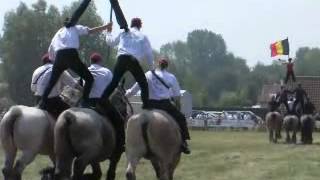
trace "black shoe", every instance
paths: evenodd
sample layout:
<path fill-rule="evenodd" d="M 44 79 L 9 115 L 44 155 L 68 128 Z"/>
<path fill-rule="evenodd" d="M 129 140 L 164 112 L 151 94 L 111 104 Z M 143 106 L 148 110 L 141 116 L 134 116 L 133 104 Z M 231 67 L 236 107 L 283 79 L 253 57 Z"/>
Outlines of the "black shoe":
<path fill-rule="evenodd" d="M 186 141 L 184 141 L 181 146 L 181 152 L 183 152 L 185 154 L 191 154 L 191 150 L 190 150 L 188 145 Z"/>
<path fill-rule="evenodd" d="M 39 109 L 46 110 L 47 108 L 45 100 L 41 99 L 38 105 L 37 106 Z"/>
<path fill-rule="evenodd" d="M 91 108 L 91 104 L 86 100 L 82 100 L 80 104 L 80 107 L 83 108 Z"/>
<path fill-rule="evenodd" d="M 152 108 L 149 103 L 143 103 L 142 108 L 143 109 L 150 109 L 148 110 L 152 109 Z"/>

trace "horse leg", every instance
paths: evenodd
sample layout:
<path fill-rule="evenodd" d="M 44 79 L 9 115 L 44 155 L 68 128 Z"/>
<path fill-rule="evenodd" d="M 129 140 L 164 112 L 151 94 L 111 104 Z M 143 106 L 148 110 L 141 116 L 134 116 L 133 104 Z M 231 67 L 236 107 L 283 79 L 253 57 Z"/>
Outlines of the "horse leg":
<path fill-rule="evenodd" d="M 102 177 L 102 173 L 101 168 L 99 163 L 91 163 L 92 171 L 92 175 L 93 179 L 97 179 L 97 180 L 101 178 Z"/>
<path fill-rule="evenodd" d="M 274 142 L 273 137 L 273 130 L 270 129 L 269 132 L 269 141 L 270 143 Z"/>
<path fill-rule="evenodd" d="M 291 139 L 290 141 L 290 134 L 289 130 L 286 130 L 286 143 L 290 143 Z"/>
<path fill-rule="evenodd" d="M 18 149 L 14 146 L 6 146 L 8 147 L 3 147 L 5 151 L 5 161 L 4 166 L 2 170 L 3 176 L 4 176 L 4 180 L 9 180 L 10 176 L 12 175 L 14 162 L 16 156 L 17 150 Z"/>
<path fill-rule="evenodd" d="M 296 137 L 296 130 L 294 130 L 292 134 L 292 143 L 296 144 L 296 140 L 297 142 Z"/>
<path fill-rule="evenodd" d="M 136 168 L 139 162 L 139 159 L 135 158 L 137 159 L 134 159 L 128 158 L 128 164 L 126 172 L 126 176 L 127 180 L 136 180 L 136 176 L 135 174 Z"/>
<path fill-rule="evenodd" d="M 21 156 L 17 161 L 14 168 L 14 173 L 17 180 L 21 180 L 22 173 L 26 166 L 31 163 L 34 159 L 37 153 L 36 152 L 28 151 L 23 151 Z"/>
<path fill-rule="evenodd" d="M 175 172 L 176 167 L 177 167 L 180 160 L 181 154 L 179 153 L 176 157 L 176 159 L 175 157 L 172 164 L 169 168 L 169 180 L 173 180 L 174 170 Z"/>
<path fill-rule="evenodd" d="M 160 175 L 159 180 L 169 180 L 169 164 L 161 162 L 160 163 Z"/>
<path fill-rule="evenodd" d="M 107 178 L 105 179 L 110 180 L 114 180 L 116 175 L 116 171 L 117 165 L 121 158 L 121 156 L 123 152 L 121 151 L 118 151 L 114 152 L 114 153 L 110 159 L 110 161 L 109 168 L 107 174 Z"/>
<path fill-rule="evenodd" d="M 55 163 L 56 163 L 54 175 L 54 179 L 59 180 L 64 178 L 66 179 L 70 179 L 72 164 L 74 157 L 73 155 L 69 154 L 69 156 L 56 156 L 56 159 Z"/>
<path fill-rule="evenodd" d="M 87 165 L 90 164 L 82 157 L 80 157 L 76 159 L 74 163 L 73 172 L 73 178 L 71 179 L 76 180 L 82 180 L 83 178 L 83 174 Z"/>
<path fill-rule="evenodd" d="M 154 169 L 156 173 L 156 176 L 159 180 L 160 176 L 160 166 L 158 160 L 155 158 L 151 158 L 150 160 Z"/>

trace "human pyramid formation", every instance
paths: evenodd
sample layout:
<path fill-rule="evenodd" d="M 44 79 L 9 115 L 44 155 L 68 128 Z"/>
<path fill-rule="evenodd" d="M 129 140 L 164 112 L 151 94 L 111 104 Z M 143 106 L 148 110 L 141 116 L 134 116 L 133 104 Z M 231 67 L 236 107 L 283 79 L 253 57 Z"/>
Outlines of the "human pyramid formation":
<path fill-rule="evenodd" d="M 116 130 L 117 146 L 120 149 L 124 149 L 125 139 L 124 124 L 124 120 L 120 115 L 118 111 L 109 101 L 109 97 L 118 85 L 123 75 L 128 71 L 132 74 L 137 82 L 132 88 L 127 91 L 126 96 L 132 96 L 141 88 L 141 97 L 143 104 L 143 110 L 160 109 L 165 111 L 172 116 L 180 127 L 181 134 L 183 141 L 181 147 L 181 151 L 187 154 L 190 153 L 186 140 L 190 139 L 185 117 L 176 106 L 171 103 L 170 99 L 174 98 L 178 101 L 180 94 L 180 88 L 175 76 L 167 71 L 169 63 L 168 58 L 159 58 L 159 68 L 154 69 L 154 58 L 151 46 L 147 36 L 141 33 L 142 22 L 140 18 L 133 18 L 131 22 L 131 29 L 128 28 L 127 22 L 117 0 L 110 0 L 111 5 L 115 13 L 118 24 L 124 31 L 116 37 L 112 37 L 112 22 L 102 26 L 91 28 L 76 24 L 90 3 L 91 0 L 83 0 L 79 7 L 74 13 L 71 18 L 67 18 L 64 22 L 64 26 L 57 31 L 52 40 L 47 53 L 42 57 L 43 65 L 34 71 L 31 88 L 38 100 L 38 107 L 49 112 L 56 118 L 65 110 L 70 108 L 59 96 L 65 85 L 80 88 L 78 84 L 69 73 L 64 70 L 70 69 L 81 77 L 85 82 L 83 89 L 83 97 L 81 101 L 81 107 L 94 109 L 101 114 L 108 117 L 111 121 Z M 118 46 L 117 61 L 113 73 L 108 69 L 103 67 L 102 56 L 98 53 L 93 53 L 90 58 L 92 64 L 88 69 L 81 61 L 78 54 L 79 44 L 79 36 L 101 32 L 107 30 L 106 41 L 109 46 Z M 145 58 L 148 63 L 150 71 L 145 74 L 140 64 Z"/>
<path fill-rule="evenodd" d="M 299 104 L 301 108 L 301 113 L 305 111 L 305 103 L 309 104 L 311 103 L 309 98 L 306 92 L 303 88 L 300 82 L 299 84 L 298 82 L 297 87 L 293 88 L 295 89 L 289 88 L 287 86 L 290 79 L 294 84 L 296 81 L 296 77 L 294 71 L 294 63 L 290 57 L 287 62 L 284 61 L 279 59 L 279 61 L 286 65 L 287 73 L 286 71 L 286 76 L 284 82 L 284 86 L 282 83 L 280 91 L 279 91 L 274 98 L 273 96 L 270 102 L 269 103 L 271 111 L 277 109 L 282 103 L 285 106 L 287 114 L 294 114 L 298 115 L 296 109 Z M 290 102 L 290 107 L 289 105 Z"/>

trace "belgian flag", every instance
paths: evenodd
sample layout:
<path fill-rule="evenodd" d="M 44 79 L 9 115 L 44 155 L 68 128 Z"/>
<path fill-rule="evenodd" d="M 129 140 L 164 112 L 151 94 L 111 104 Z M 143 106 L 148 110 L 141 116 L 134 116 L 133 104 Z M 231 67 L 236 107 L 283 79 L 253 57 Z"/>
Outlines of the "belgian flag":
<path fill-rule="evenodd" d="M 280 55 L 289 55 L 289 44 L 288 37 L 287 39 L 273 43 L 270 45 L 271 53 L 271 57 L 274 57 Z"/>

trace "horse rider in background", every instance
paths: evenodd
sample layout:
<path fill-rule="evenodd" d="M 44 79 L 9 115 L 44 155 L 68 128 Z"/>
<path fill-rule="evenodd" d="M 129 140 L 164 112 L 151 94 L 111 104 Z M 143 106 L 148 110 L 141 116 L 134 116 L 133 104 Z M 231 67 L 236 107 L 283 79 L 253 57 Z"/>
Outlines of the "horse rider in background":
<path fill-rule="evenodd" d="M 148 84 L 143 70 L 140 63 L 146 59 L 148 63 L 150 69 L 154 69 L 154 58 L 152 49 L 149 41 L 147 37 L 143 33 L 139 32 L 142 27 L 142 22 L 140 18 L 133 18 L 131 22 L 131 27 L 130 31 L 121 33 L 116 37 L 114 38 L 111 33 L 112 31 L 112 23 L 107 24 L 107 33 L 106 38 L 107 44 L 113 47 L 118 45 L 117 61 L 115 65 L 114 72 L 113 70 L 114 75 L 111 82 L 104 91 L 100 101 L 99 102 L 100 106 L 107 106 L 105 103 L 108 99 L 111 94 L 118 85 L 123 75 L 128 71 L 133 75 L 135 79 L 138 83 L 141 88 L 141 97 L 143 104 L 143 108 L 145 109 L 149 108 L 148 98 L 149 100 Z"/>
<path fill-rule="evenodd" d="M 56 119 L 58 117 L 60 113 L 69 108 L 69 105 L 64 102 L 59 96 L 63 90 L 64 86 L 68 86 L 76 88 L 80 88 L 80 86 L 74 78 L 66 71 L 64 72 L 63 72 L 58 81 L 54 86 L 51 91 L 48 97 L 47 102 L 47 111 L 53 115 Z M 53 66 L 48 54 L 45 54 L 42 58 L 43 65 L 37 68 L 34 72 L 32 76 L 31 87 L 31 91 L 33 92 L 37 99 L 37 101 L 39 101 L 43 95 L 45 89 L 49 82 L 51 75 L 52 77 Z"/>
<path fill-rule="evenodd" d="M 89 103 L 91 107 L 94 107 L 101 97 L 102 94 L 106 86 L 108 86 L 112 79 L 113 75 L 111 71 L 107 68 L 103 66 L 103 61 L 102 56 L 98 53 L 93 53 L 90 57 L 91 66 L 88 68 L 92 75 L 93 75 L 94 81 L 91 91 L 89 95 Z M 108 108 L 99 109 L 95 109 L 100 113 L 107 116 L 110 120 L 116 131 L 116 136 L 117 148 L 115 149 L 123 151 L 124 149 L 125 139 L 124 124 L 124 120 L 116 109 L 110 102 L 110 101 L 105 102 L 108 103 Z"/>
<path fill-rule="evenodd" d="M 168 66 L 169 62 L 166 58 L 161 58 L 159 61 L 159 67 L 155 70 L 149 71 L 145 74 L 149 85 L 148 90 L 149 88 L 150 100 L 149 100 L 151 108 L 159 109 L 165 111 L 173 117 L 176 121 L 180 128 L 181 135 L 183 140 L 181 147 L 181 151 L 186 154 L 190 154 L 190 150 L 186 140 L 190 140 L 190 136 L 188 131 L 186 119 L 184 115 L 179 111 L 181 110 L 176 107 L 180 107 L 180 87 L 178 82 L 175 76 L 167 71 Z M 127 89 L 126 96 L 128 97 L 132 96 L 138 92 L 140 88 L 136 82 L 128 91 Z M 173 98 L 176 105 L 171 102 L 170 98 Z"/>
<path fill-rule="evenodd" d="M 87 106 L 90 91 L 93 83 L 93 78 L 86 65 L 81 62 L 78 52 L 79 46 L 79 36 L 99 32 L 105 30 L 107 26 L 103 26 L 92 28 L 80 25 L 76 25 L 79 19 L 89 4 L 91 0 L 83 0 L 78 9 L 74 13 L 71 19 L 67 18 L 65 22 L 63 27 L 59 29 L 57 33 L 54 36 L 52 40 L 48 50 L 50 59 L 54 60 L 52 75 L 43 95 L 40 103 L 38 108 L 46 109 L 47 102 L 47 98 L 52 89 L 57 81 L 58 81 L 60 76 L 65 70 L 69 68 L 86 81 L 83 94 L 82 106 Z"/>

